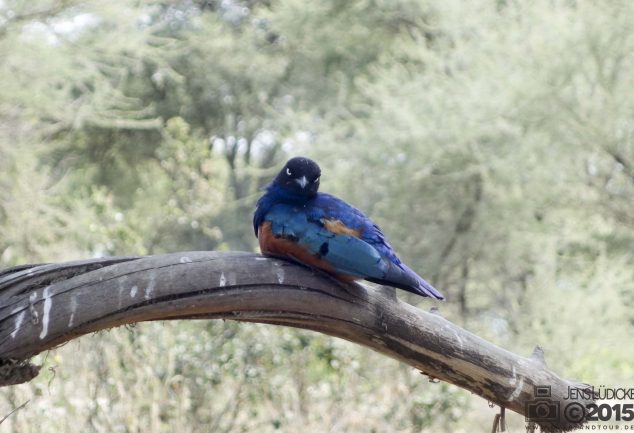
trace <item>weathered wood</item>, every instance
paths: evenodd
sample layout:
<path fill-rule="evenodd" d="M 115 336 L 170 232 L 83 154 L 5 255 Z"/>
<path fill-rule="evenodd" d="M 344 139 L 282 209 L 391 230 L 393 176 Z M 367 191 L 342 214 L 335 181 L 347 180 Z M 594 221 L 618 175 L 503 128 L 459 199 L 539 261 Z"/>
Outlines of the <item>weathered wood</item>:
<path fill-rule="evenodd" d="M 583 388 L 587 386 L 560 378 L 547 368 L 540 348 L 528 359 L 506 351 L 451 323 L 438 314 L 428 313 L 396 299 L 394 292 L 358 285 L 343 285 L 323 275 L 288 262 L 246 253 L 189 252 L 139 258 L 134 257 L 95 259 L 86 261 L 32 266 L 0 272 L 0 386 L 20 382 L 10 374 L 11 365 L 24 375 L 23 381 L 29 380 L 38 373 L 23 362 L 34 355 L 87 333 L 135 322 L 172 319 L 217 318 L 291 326 L 313 330 L 361 344 L 415 367 L 428 376 L 458 385 L 496 404 L 524 415 L 534 398 L 533 386 L 551 386 L 550 402 L 560 405 L 559 416 L 551 421 L 537 420 L 544 429 L 554 431 L 570 429 L 579 424 L 567 421 L 564 416 L 565 406 L 575 400 L 564 400 L 570 387 Z"/>

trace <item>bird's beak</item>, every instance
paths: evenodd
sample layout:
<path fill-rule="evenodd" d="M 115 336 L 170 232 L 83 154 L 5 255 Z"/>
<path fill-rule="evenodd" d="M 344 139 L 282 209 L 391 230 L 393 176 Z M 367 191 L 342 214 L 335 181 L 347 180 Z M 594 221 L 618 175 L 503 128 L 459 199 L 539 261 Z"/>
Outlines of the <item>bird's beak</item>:
<path fill-rule="evenodd" d="M 300 185 L 302 189 L 305 188 L 308 183 L 307 177 L 303 176 L 301 178 L 297 179 L 295 179 L 295 183 L 296 182 Z"/>

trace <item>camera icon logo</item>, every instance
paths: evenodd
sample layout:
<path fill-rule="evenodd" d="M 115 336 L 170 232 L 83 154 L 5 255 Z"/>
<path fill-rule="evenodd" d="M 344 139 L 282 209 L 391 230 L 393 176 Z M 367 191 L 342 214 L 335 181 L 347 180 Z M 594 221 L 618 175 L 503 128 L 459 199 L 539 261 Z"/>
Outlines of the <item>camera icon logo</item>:
<path fill-rule="evenodd" d="M 534 386 L 534 396 L 533 400 L 527 401 L 525 406 L 526 410 L 525 412 L 527 421 L 555 421 L 559 419 L 560 410 L 559 403 L 551 401 L 551 386 Z"/>

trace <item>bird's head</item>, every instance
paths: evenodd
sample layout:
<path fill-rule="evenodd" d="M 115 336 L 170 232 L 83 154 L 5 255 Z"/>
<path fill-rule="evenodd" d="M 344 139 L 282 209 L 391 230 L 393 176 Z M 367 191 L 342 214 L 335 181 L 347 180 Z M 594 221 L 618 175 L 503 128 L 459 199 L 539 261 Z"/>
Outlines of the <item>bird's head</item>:
<path fill-rule="evenodd" d="M 287 162 L 279 173 L 272 182 L 271 186 L 289 198 L 297 200 L 310 199 L 315 197 L 319 188 L 321 171 L 319 166 L 313 161 L 307 158 L 301 157 L 295 157 L 287 161 Z"/>

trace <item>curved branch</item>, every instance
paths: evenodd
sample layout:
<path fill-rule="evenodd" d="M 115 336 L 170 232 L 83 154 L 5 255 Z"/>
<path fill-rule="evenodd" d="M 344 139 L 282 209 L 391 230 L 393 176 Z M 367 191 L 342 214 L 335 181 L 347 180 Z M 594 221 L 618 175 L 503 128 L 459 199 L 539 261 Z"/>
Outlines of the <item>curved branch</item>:
<path fill-rule="evenodd" d="M 457 385 L 501 406 L 526 416 L 534 396 L 534 386 L 551 386 L 551 402 L 561 406 L 557 419 L 536 421 L 545 429 L 552 431 L 570 429 L 580 424 L 567 421 L 564 416 L 565 405 L 575 401 L 565 399 L 571 387 L 587 390 L 588 386 L 562 379 L 546 367 L 540 350 L 528 359 L 506 351 L 453 324 L 437 314 L 425 312 L 398 300 L 393 291 L 357 285 L 343 285 L 321 274 L 288 262 L 247 253 L 190 252 L 146 257 L 116 257 L 58 264 L 24 266 L 0 272 L 0 386 L 29 380 L 37 374 L 37 368 L 25 362 L 34 355 L 85 334 L 125 324 L 150 320 L 216 318 L 290 326 L 313 330 L 361 344 L 412 366 L 429 376 Z"/>

